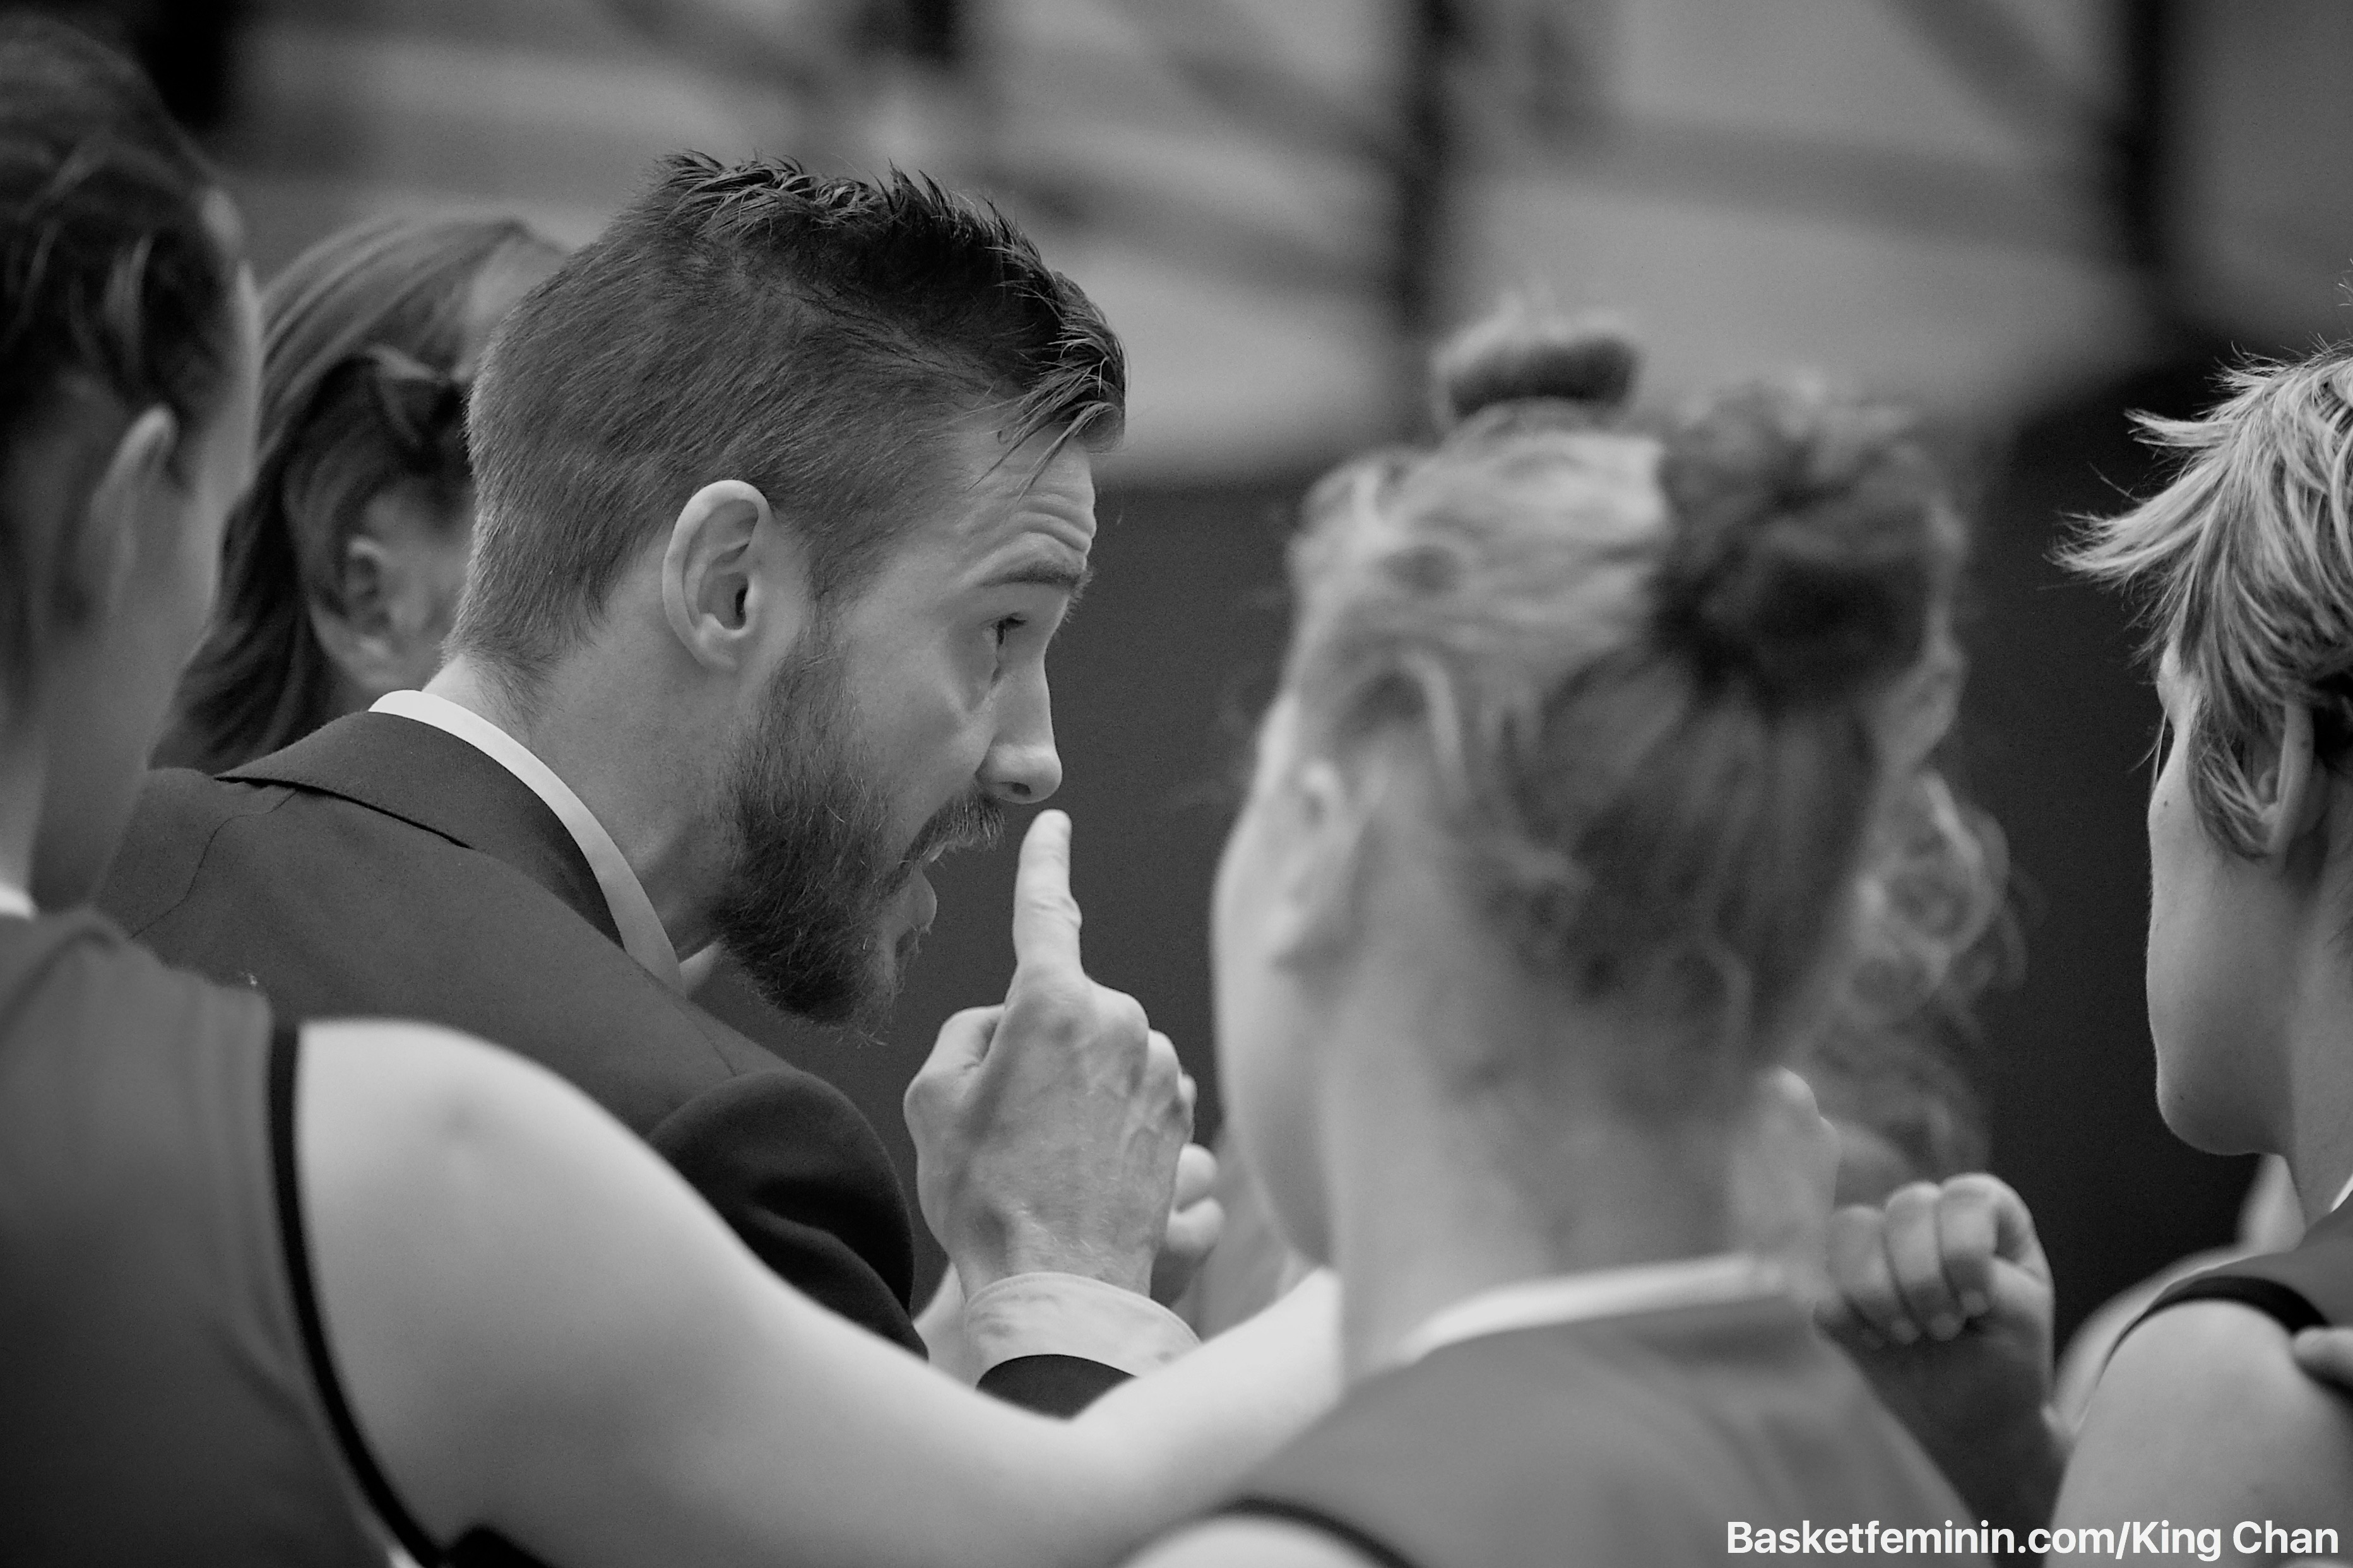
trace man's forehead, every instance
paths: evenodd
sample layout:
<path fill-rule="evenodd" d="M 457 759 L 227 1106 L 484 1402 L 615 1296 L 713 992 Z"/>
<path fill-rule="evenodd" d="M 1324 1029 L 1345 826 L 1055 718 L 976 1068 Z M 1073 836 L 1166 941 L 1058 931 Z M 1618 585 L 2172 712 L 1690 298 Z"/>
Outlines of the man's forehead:
<path fill-rule="evenodd" d="M 1026 582 L 1076 589 L 1083 584 L 1096 527 L 1091 459 L 1083 447 L 1039 439 L 1008 451 L 991 443 L 990 461 L 965 468 L 970 478 L 949 496 L 944 540 L 971 574 L 992 582 Z"/>

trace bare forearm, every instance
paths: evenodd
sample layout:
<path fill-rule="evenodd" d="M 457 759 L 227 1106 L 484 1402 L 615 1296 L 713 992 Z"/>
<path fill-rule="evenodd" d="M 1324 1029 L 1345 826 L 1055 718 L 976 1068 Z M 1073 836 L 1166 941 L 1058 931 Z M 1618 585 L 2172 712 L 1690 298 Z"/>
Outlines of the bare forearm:
<path fill-rule="evenodd" d="M 1112 1391 L 1073 1424 L 1082 1436 L 1134 1458 L 1145 1473 L 1144 1484 L 1169 1520 L 1197 1511 L 1225 1495 L 1273 1453 L 1332 1407 L 1341 1393 L 1337 1280 L 1324 1271 L 1311 1277 L 1265 1311 L 1208 1342 L 1181 1362 Z"/>

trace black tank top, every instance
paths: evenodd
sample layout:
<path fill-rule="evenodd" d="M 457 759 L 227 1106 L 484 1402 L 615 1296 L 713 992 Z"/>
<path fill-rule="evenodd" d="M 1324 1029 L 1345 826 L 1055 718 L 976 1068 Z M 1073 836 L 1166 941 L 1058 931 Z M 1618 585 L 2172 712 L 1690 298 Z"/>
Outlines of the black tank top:
<path fill-rule="evenodd" d="M 2190 1277 L 2164 1290 L 2136 1323 L 2158 1311 L 2187 1301 L 2224 1300 L 2253 1308 L 2274 1319 L 2291 1334 L 2306 1327 L 2353 1325 L 2353 1202 L 2347 1202 L 2311 1226 L 2298 1246 L 2288 1251 L 2238 1260 Z"/>
<path fill-rule="evenodd" d="M 1336 1410 L 1270 1463 L 1223 1511 L 1299 1523 L 1345 1542 L 1380 1568 L 1560 1568 L 1563 1563 L 1720 1563 L 1731 1553 L 1895 1551 L 1982 1568 L 1993 1541 L 1852 1365 L 1790 1301 L 1766 1300 L 1690 1307 L 1524 1329 L 1445 1345 L 1409 1367 L 1375 1375 L 1353 1390 Z"/>
<path fill-rule="evenodd" d="M 197 1568 L 216 1564 L 384 1568 L 387 1548 L 341 1454 L 340 1400 L 322 1389 L 304 1320 L 317 1334 L 290 1184 L 291 1037 L 273 1054 L 269 1010 L 258 994 L 219 987 L 165 967 L 94 914 L 0 920 L 0 1558 L 30 1568 L 63 1563 Z M 285 1168 L 273 1154 L 273 1099 L 284 1131 Z"/>

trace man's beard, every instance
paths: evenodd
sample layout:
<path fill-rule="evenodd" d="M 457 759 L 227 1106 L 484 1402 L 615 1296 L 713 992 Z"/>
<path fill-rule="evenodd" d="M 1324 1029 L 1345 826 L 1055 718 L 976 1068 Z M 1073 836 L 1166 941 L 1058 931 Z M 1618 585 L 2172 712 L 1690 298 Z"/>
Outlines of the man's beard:
<path fill-rule="evenodd" d="M 871 1032 L 886 1017 L 918 935 L 911 931 L 895 947 L 881 941 L 883 913 L 934 851 L 994 845 L 1002 835 L 1004 808 L 976 787 L 934 815 L 902 855 L 892 852 L 889 804 L 857 742 L 836 647 L 821 626 L 811 630 L 812 651 L 789 661 L 772 680 L 762 717 L 737 753 L 725 784 L 737 844 L 733 865 L 712 913 L 718 940 L 771 1004 L 786 1011 L 823 1023 L 850 1023 Z"/>

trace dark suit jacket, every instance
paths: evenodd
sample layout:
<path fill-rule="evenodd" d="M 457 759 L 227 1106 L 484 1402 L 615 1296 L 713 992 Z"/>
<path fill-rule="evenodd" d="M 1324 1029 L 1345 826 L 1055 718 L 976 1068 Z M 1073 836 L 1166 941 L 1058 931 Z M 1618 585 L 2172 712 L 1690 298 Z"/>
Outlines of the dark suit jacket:
<path fill-rule="evenodd" d="M 258 985 L 288 1017 L 396 1016 L 451 1026 L 511 1047 L 569 1079 L 671 1161 L 770 1268 L 834 1310 L 921 1354 L 907 1307 L 913 1268 L 908 1214 L 892 1168 L 874 1131 L 838 1089 L 786 1064 L 664 986 L 621 950 L 603 893 L 568 831 L 528 787 L 471 745 L 430 726 L 391 715 L 356 714 L 219 780 L 176 769 L 152 774 L 99 903 L 168 961 L 224 981 Z"/>

